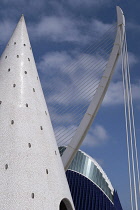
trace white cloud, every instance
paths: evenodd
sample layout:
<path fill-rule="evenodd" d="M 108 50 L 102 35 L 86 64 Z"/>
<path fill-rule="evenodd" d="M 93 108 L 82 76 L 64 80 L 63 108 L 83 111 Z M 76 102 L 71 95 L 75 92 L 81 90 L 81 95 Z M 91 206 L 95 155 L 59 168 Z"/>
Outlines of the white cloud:
<path fill-rule="evenodd" d="M 103 105 L 111 105 L 122 104 L 123 102 L 123 86 L 121 81 L 117 81 L 119 82 L 112 82 L 109 87 L 106 94 L 104 99 L 103 101 Z"/>
<path fill-rule="evenodd" d="M 101 66 L 97 64 L 102 63 L 106 63 L 106 62 L 102 57 L 97 55 L 95 56 L 86 54 L 82 54 L 79 56 L 77 56 L 73 59 L 69 54 L 65 52 L 60 52 L 62 53 L 55 52 L 57 53 L 51 53 L 43 57 L 41 61 L 38 65 L 39 69 L 44 73 L 45 77 L 45 81 L 43 80 L 42 82 L 44 91 L 47 95 L 47 102 L 53 104 L 69 105 L 75 103 L 75 105 L 83 103 L 89 103 L 96 89 L 99 82 L 99 78 L 98 71 L 104 67 Z M 47 94 L 48 90 L 50 93 L 50 89 L 52 91 L 51 94 Z"/>
<path fill-rule="evenodd" d="M 108 89 L 104 99 L 103 101 L 103 105 L 108 106 L 123 104 L 124 103 L 123 86 L 122 82 L 120 81 L 116 82 L 111 82 L 111 83 Z M 132 93 L 133 100 L 140 100 L 140 80 L 138 83 L 134 84 L 131 85 Z"/>
<path fill-rule="evenodd" d="M 92 79 L 93 73 L 91 73 L 92 67 L 87 67 L 84 62 L 84 59 L 92 60 L 92 66 L 101 59 L 97 56 L 94 56 L 83 54 L 81 56 L 74 59 L 74 66 L 73 71 L 66 71 L 66 70 L 63 64 L 67 65 L 69 68 L 71 61 L 73 65 L 71 56 L 65 52 L 55 53 L 48 54 L 48 60 L 46 55 L 38 65 L 39 69 L 41 68 L 41 70 L 44 75 L 45 81 L 43 82 L 44 92 L 47 93 L 47 103 L 49 108 L 52 121 L 56 136 L 57 142 L 61 141 L 64 143 L 65 141 L 69 142 L 81 120 L 85 112 L 90 100 L 93 89 L 95 89 L 94 84 L 95 79 L 99 80 L 96 74 L 94 80 Z M 102 130 L 99 137 L 101 139 L 105 136 Z M 86 78 L 86 82 L 81 87 L 81 82 L 85 81 Z M 87 84 L 91 88 L 91 92 L 87 88 Z M 97 127 L 97 132 L 102 129 L 99 127 Z M 86 103 L 86 107 L 83 106 L 83 103 Z M 54 60 L 58 61 L 55 64 Z M 49 74 L 50 71 L 51 77 Z M 50 92 L 51 89 L 51 94 Z"/>
<path fill-rule="evenodd" d="M 0 24 L 0 40 L 2 44 L 3 42 L 8 41 L 8 40 L 10 37 L 13 31 L 16 24 L 12 21 L 10 20 L 3 20 L 5 21 L 1 21 Z"/>
<path fill-rule="evenodd" d="M 31 34 L 34 38 L 44 38 L 57 42 L 62 42 L 66 41 L 71 42 L 77 42 L 83 45 L 92 42 L 103 34 L 106 30 L 110 28 L 111 26 L 110 24 L 106 24 L 98 20 L 94 19 L 90 21 L 83 20 L 79 20 L 70 16 L 57 16 L 54 15 L 50 16 L 45 16 L 37 23 L 30 25 L 29 30 Z"/>
<path fill-rule="evenodd" d="M 100 21 L 96 19 L 92 19 L 91 24 L 89 24 L 89 28 L 92 27 L 93 27 L 94 31 L 95 31 L 95 35 L 96 33 L 98 38 L 100 34 L 100 36 L 103 34 L 108 30 L 110 29 L 112 25 L 111 24 L 107 24 L 106 22 L 106 24 L 101 21 Z M 111 34 L 111 31 L 110 32 Z"/>
<path fill-rule="evenodd" d="M 107 92 L 103 101 L 103 105 L 108 106 L 109 104 L 109 106 L 122 104 L 124 103 L 123 86 L 122 82 L 120 81 L 116 82 L 113 82 L 111 83 L 109 88 L 108 88 Z M 137 84 L 133 84 L 131 85 L 132 91 L 132 96 L 133 100 L 140 100 L 140 80 Z"/>
<path fill-rule="evenodd" d="M 49 107 L 57 140 L 59 145 L 67 144 L 73 136 L 75 131 L 79 124 L 86 110 L 87 109 L 82 106 L 84 102 L 87 107 L 89 103 L 90 99 L 88 95 L 89 91 L 86 90 L 87 84 L 88 84 L 92 91 L 93 88 L 93 75 L 88 74 L 92 71 L 92 67 L 88 69 L 86 63 L 85 65 L 84 59 L 92 60 L 93 64 L 100 62 L 103 58 L 96 56 L 82 54 L 79 57 L 77 53 L 73 60 L 72 52 L 69 54 L 65 52 L 54 52 L 47 55 L 44 55 L 38 66 L 44 76 L 43 75 L 44 80 L 43 85 L 46 95 L 47 99 L 47 103 Z M 111 83 L 108 90 L 102 105 L 109 106 L 123 104 L 123 88 L 122 83 L 120 80 L 120 76 L 118 76 Z M 83 145 L 90 146 L 98 146 L 104 144 L 107 140 L 109 138 L 106 130 L 102 126 L 98 125 L 88 133 L 85 140 Z M 133 99 L 140 99 L 140 84 L 133 84 L 132 87 L 133 95 Z M 136 59 L 132 54 L 130 61 L 131 65 L 136 63 Z M 81 86 L 81 82 L 85 80 L 87 76 L 87 82 Z M 118 69 L 120 75 L 120 67 Z M 98 77 L 94 78 L 98 81 Z M 70 69 L 74 69 L 71 71 Z M 79 117 L 80 112 L 80 119 Z M 67 68 L 64 67 L 67 66 Z"/>
<path fill-rule="evenodd" d="M 72 53 L 70 54 L 63 52 L 55 52 L 44 55 L 38 66 L 44 76 L 42 82 L 45 95 L 47 99 L 47 103 L 50 108 L 53 121 L 57 124 L 59 120 L 59 126 L 63 121 L 66 123 L 71 124 L 70 122 L 78 126 L 91 100 L 99 82 L 99 78 L 98 77 L 93 70 L 93 65 L 102 61 L 105 62 L 102 57 L 85 54 L 78 55 L 73 58 Z M 112 106 L 123 104 L 124 99 L 123 98 L 123 87 L 120 74 L 120 69 L 121 65 L 119 63 L 118 74 L 120 76 L 115 76 L 115 79 L 111 83 L 105 97 L 103 101 L 104 106 Z M 133 100 L 138 100 L 140 97 L 140 93 L 139 95 L 140 89 L 139 84 L 132 84 Z M 137 60 L 132 54 L 130 58 L 130 65 L 135 64 Z M 91 64 L 91 68 L 89 65 L 87 68 L 87 63 L 84 62 L 84 59 L 89 60 Z M 96 80 L 96 86 L 93 84 Z M 98 65 L 97 69 L 100 67 Z"/>
<path fill-rule="evenodd" d="M 92 69 L 88 69 L 83 61 L 84 58 L 88 59 L 92 59 L 93 63 L 100 62 L 101 58 L 94 56 L 83 54 L 79 57 L 74 57 L 74 66 L 73 71 L 66 71 L 65 66 L 70 67 L 73 63 L 73 56 L 65 52 L 57 53 L 59 52 L 54 52 L 44 56 L 38 66 L 41 70 L 44 75 L 45 81 L 44 85 L 44 90 L 50 89 L 54 88 L 52 92 L 47 94 L 47 104 L 49 105 L 54 125 L 54 129 L 60 146 L 66 142 L 68 143 L 73 135 L 82 117 L 77 122 L 78 113 L 80 109 L 81 116 L 84 116 L 85 110 L 80 107 L 85 100 L 88 106 L 89 98 L 84 94 L 87 94 L 86 89 L 86 85 L 83 85 L 82 88 L 80 87 L 82 79 L 86 77 Z M 123 88 L 121 80 L 116 80 L 115 76 L 115 80 L 111 82 L 111 83 L 104 100 L 103 105 L 108 106 L 123 104 Z M 106 131 L 103 127 L 98 125 L 92 130 L 87 134 L 86 139 L 84 144 L 91 146 L 97 146 L 104 143 L 108 139 L 108 135 Z M 140 87 L 139 83 L 132 85 L 133 99 L 140 99 Z M 87 77 L 87 81 L 92 90 L 93 83 L 92 75 Z M 135 60 L 132 55 L 131 64 L 135 63 Z M 51 74 L 51 78 L 49 75 L 49 70 Z M 77 68 L 80 64 L 80 72 L 79 67 Z M 79 94 L 81 98 L 78 98 Z M 71 95 L 69 96 L 70 91 Z"/>
<path fill-rule="evenodd" d="M 34 42 L 38 38 L 50 40 L 56 42 L 63 42 L 67 41 L 69 42 L 80 43 L 80 45 L 83 45 L 88 44 L 94 41 L 100 36 L 109 28 L 112 26 L 110 24 L 106 24 L 98 20 L 94 19 L 92 19 L 89 21 L 83 19 L 79 19 L 71 15 L 67 15 L 63 13 L 58 15 L 55 12 L 55 15 L 44 16 L 43 14 L 39 19 L 35 20 L 37 21 L 28 22 L 28 30 L 31 38 Z M 3 41 L 7 40 L 7 39 L 13 30 L 15 25 L 15 19 L 14 19 L 9 16 L 7 17 L 9 18 L 5 17 L 5 21 L 1 21 L 0 25 L 1 33 L 1 40 Z M 43 7 L 45 1 L 41 1 L 42 3 L 38 5 L 39 4 L 34 3 L 34 5 L 32 1 L 28 1 L 28 8 L 27 10 L 32 7 L 32 11 L 36 11 L 37 7 L 39 9 Z M 7 11 L 6 12 L 8 11 L 9 15 L 12 14 L 16 13 L 16 17 L 18 15 L 16 10 L 14 12 L 14 8 L 8 7 Z M 22 0 L 21 2 L 20 0 L 19 5 L 24 6 Z M 13 0 L 13 4 L 17 3 Z M 4 10 L 3 12 L 3 16 L 5 16 Z M 26 20 L 26 16 L 25 14 L 25 18 Z"/>
<path fill-rule="evenodd" d="M 130 67 L 139 62 L 139 60 L 133 53 L 129 52 L 128 53 L 128 59 Z M 130 70 L 131 70 L 131 69 L 130 68 Z"/>
<path fill-rule="evenodd" d="M 38 64 L 38 68 L 42 71 L 40 72 L 47 73 L 49 67 L 50 70 L 51 69 L 60 69 L 58 70 L 63 71 L 66 67 L 66 66 L 70 65 L 70 64 L 73 60 L 69 54 L 64 51 L 62 52 L 52 52 L 44 55 L 41 60 Z"/>
<path fill-rule="evenodd" d="M 140 79 L 137 84 L 132 84 L 132 96 L 134 100 L 140 100 Z"/>
<path fill-rule="evenodd" d="M 86 137 L 83 143 L 83 146 L 93 147 L 98 146 L 100 146 L 106 143 L 109 138 L 109 136 L 107 132 L 103 126 L 99 125 L 94 125 L 96 126 L 92 129 L 90 129 L 90 130 L 86 136 Z"/>
<path fill-rule="evenodd" d="M 67 125 L 65 124 L 70 125 L 75 124 L 74 119 L 74 117 L 72 113 L 63 113 L 59 114 L 61 113 L 58 114 L 55 109 L 56 108 L 51 108 L 50 106 L 49 112 L 52 120 L 54 124 L 57 124 L 58 126 L 63 125 Z"/>
<path fill-rule="evenodd" d="M 75 23 L 74 20 L 71 19 L 67 17 L 48 16 L 47 16 L 45 17 L 43 17 L 40 22 L 39 22 L 35 25 L 34 26 L 30 26 L 31 33 L 36 37 L 45 37 L 54 41 L 60 42 L 65 41 L 79 41 L 79 39 L 77 39 L 81 37 L 80 32 L 77 28 Z"/>

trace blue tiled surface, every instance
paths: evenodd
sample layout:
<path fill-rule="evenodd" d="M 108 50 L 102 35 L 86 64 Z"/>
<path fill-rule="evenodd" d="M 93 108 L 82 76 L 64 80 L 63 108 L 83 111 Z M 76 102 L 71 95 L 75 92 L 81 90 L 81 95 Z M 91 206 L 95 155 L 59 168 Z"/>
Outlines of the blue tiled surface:
<path fill-rule="evenodd" d="M 76 210 L 123 210 L 120 203 L 117 192 L 115 191 L 114 190 L 114 194 L 113 199 L 114 197 L 113 204 L 108 198 L 95 184 L 85 177 L 80 174 L 70 170 L 69 169 L 66 173 L 70 189 L 75 207 Z"/>

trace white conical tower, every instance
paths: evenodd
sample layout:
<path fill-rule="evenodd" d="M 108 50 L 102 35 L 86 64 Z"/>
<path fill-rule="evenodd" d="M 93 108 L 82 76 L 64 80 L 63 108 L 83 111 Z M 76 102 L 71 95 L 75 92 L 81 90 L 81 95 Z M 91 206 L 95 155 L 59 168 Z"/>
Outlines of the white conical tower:
<path fill-rule="evenodd" d="M 43 94 L 35 64 L 26 27 L 23 15 L 22 16 L 0 60 L 0 210 L 45 210 L 74 209 L 70 193 L 61 159 L 58 150 L 51 123 L 48 111 Z M 60 206 L 60 201 L 62 205 Z"/>

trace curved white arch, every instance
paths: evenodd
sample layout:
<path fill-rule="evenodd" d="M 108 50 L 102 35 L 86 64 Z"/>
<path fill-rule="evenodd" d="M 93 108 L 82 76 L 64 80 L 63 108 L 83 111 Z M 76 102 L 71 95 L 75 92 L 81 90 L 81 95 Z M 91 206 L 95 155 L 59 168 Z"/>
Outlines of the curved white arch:
<path fill-rule="evenodd" d="M 62 160 L 64 165 L 65 170 L 67 170 L 76 153 L 83 141 L 93 121 L 102 102 L 106 92 L 116 65 L 119 56 L 121 52 L 121 48 L 123 40 L 125 28 L 125 21 L 123 13 L 120 7 L 117 6 L 117 32 L 113 48 L 109 58 L 109 60 L 96 92 L 79 126 L 75 134 L 66 149 L 62 156 Z"/>

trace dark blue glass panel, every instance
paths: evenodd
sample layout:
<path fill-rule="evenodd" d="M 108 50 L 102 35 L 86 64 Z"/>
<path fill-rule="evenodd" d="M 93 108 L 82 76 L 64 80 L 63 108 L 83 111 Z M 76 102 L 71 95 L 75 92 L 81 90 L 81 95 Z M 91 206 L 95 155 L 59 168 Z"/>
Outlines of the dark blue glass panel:
<path fill-rule="evenodd" d="M 91 181 L 82 175 L 76 172 L 69 170 L 66 173 L 67 178 L 72 196 L 75 207 L 75 210 L 123 210 L 120 203 L 118 195 L 116 191 L 114 191 L 114 203 L 111 202 L 106 195 L 102 192 L 100 188 L 98 187 Z"/>

